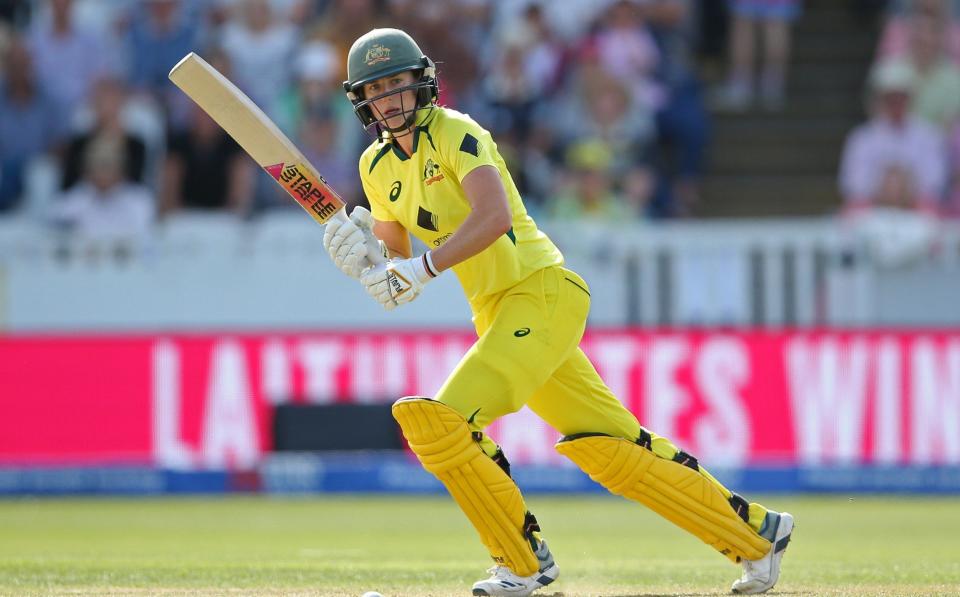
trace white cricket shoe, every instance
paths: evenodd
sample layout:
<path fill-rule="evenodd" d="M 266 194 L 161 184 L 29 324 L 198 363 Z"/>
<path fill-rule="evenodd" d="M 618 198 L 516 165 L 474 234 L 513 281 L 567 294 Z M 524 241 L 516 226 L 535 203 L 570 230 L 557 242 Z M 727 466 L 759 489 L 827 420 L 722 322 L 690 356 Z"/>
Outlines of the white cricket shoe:
<path fill-rule="evenodd" d="M 733 583 L 731 589 L 733 593 L 746 594 L 757 594 L 766 592 L 774 586 L 779 577 L 782 557 L 791 537 L 794 524 L 793 516 L 785 512 L 777 514 L 770 512 L 760 534 L 764 536 L 771 541 L 771 549 L 763 558 L 756 560 L 743 560 L 742 565 L 744 571 L 740 579 Z"/>
<path fill-rule="evenodd" d="M 472 594 L 476 596 L 491 596 L 528 597 L 536 590 L 549 584 L 559 577 L 559 568 L 555 562 L 548 548 L 545 540 L 541 540 L 540 546 L 535 553 L 540 563 L 540 568 L 538 572 L 530 576 L 523 577 L 515 574 L 506 566 L 494 566 L 487 571 L 492 574 L 489 579 L 479 581 L 473 585 Z"/>

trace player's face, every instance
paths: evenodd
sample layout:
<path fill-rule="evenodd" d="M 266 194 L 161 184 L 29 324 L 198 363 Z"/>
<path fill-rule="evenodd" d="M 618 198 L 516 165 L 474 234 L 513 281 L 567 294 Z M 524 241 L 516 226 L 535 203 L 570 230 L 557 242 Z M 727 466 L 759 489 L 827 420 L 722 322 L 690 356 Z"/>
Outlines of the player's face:
<path fill-rule="evenodd" d="M 389 129 L 395 129 L 402 126 L 410 112 L 414 110 L 416 105 L 416 91 L 411 90 L 395 93 L 390 92 L 415 83 L 414 75 L 410 70 L 378 79 L 363 86 L 364 98 L 374 98 L 381 95 L 388 94 L 372 102 L 371 107 L 376 118 Z"/>

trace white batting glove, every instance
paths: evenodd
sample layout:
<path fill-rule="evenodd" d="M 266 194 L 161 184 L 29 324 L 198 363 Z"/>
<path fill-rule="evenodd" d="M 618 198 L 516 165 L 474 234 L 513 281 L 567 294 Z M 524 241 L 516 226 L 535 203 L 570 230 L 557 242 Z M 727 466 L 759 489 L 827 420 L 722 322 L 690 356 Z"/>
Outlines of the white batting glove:
<path fill-rule="evenodd" d="M 323 245 L 337 267 L 351 278 L 359 279 L 364 269 L 386 261 L 384 246 L 372 233 L 372 217 L 369 211 L 361 206 L 356 206 L 348 219 L 332 218 L 325 226 Z"/>
<path fill-rule="evenodd" d="M 410 302 L 418 296 L 427 282 L 435 277 L 438 273 L 432 263 L 429 251 L 421 256 L 410 259 L 390 260 L 385 263 L 377 265 L 363 272 L 360 280 L 367 292 L 387 310 L 391 310 L 397 306 Z"/>

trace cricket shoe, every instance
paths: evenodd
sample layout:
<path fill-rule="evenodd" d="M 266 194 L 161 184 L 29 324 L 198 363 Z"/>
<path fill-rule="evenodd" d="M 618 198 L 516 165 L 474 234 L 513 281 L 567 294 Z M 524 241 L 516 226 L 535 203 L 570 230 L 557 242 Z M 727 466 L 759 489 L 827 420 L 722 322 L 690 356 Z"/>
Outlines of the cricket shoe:
<path fill-rule="evenodd" d="M 507 566 L 494 566 L 487 571 L 492 574 L 490 578 L 473 584 L 472 595 L 477 596 L 491 596 L 528 597 L 536 590 L 549 584 L 559 577 L 559 569 L 548 548 L 545 540 L 541 540 L 539 548 L 535 552 L 540 564 L 539 572 L 525 577 L 514 574 Z"/>
<path fill-rule="evenodd" d="M 780 513 L 769 512 L 759 533 L 771 542 L 771 548 L 765 556 L 757 560 L 743 560 L 742 565 L 744 571 L 740 579 L 733 583 L 731 589 L 733 593 L 744 594 L 757 594 L 766 592 L 774 586 L 779 577 L 782 557 L 790 540 L 794 525 L 794 520 L 792 515 L 786 512 Z"/>

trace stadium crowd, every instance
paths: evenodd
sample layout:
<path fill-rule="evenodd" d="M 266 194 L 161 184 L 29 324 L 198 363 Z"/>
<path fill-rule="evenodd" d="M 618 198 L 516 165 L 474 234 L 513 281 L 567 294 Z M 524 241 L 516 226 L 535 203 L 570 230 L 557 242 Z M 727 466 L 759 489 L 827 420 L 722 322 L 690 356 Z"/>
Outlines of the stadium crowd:
<path fill-rule="evenodd" d="M 955 11 L 960 3 L 942 0 L 914 0 L 895 4 L 881 34 L 874 64 L 869 74 L 867 95 L 869 120 L 851 133 L 845 146 L 840 172 L 841 189 L 850 209 L 857 210 L 874 205 L 909 207 L 932 213 L 959 215 L 957 176 L 960 172 L 960 56 L 960 22 Z"/>
<path fill-rule="evenodd" d="M 955 0 L 900 0 L 891 4 L 880 34 L 873 64 L 868 74 L 865 93 L 867 121 L 850 132 L 845 142 L 839 169 L 839 186 L 844 199 L 844 212 L 855 229 L 862 233 L 879 263 L 897 265 L 936 249 L 938 224 L 941 218 L 957 218 L 960 214 L 960 3 Z"/>
<path fill-rule="evenodd" d="M 707 102 L 697 65 L 697 53 L 718 43 L 710 20 L 721 0 L 570 0 L 553 2 L 520 0 L 13 0 L 0 4 L 0 48 L 3 66 L 0 106 L 0 214 L 30 212 L 77 231 L 109 236 L 138 235 L 157 221 L 180 210 L 223 210 L 245 217 L 292 204 L 228 137 L 167 80 L 167 72 L 186 53 L 195 49 L 248 93 L 284 130 L 349 203 L 364 203 L 356 171 L 358 155 L 368 141 L 341 90 L 346 52 L 354 38 L 378 25 L 406 28 L 438 62 L 442 104 L 467 112 L 493 132 L 531 211 L 557 218 L 594 218 L 610 222 L 687 216 L 698 199 L 709 129 Z M 887 204 L 939 214 L 960 215 L 960 29 L 952 0 L 892 1 L 869 78 L 869 121 L 851 133 L 840 166 L 840 186 L 850 211 Z M 801 0 L 730 0 L 730 63 L 727 80 L 709 96 L 714 109 L 746 110 L 754 88 L 765 110 L 784 107 L 791 24 L 800 14 Z M 753 25 L 763 32 L 762 71 L 751 74 Z"/>
<path fill-rule="evenodd" d="M 3 167 L 0 208 L 11 212 L 58 186 L 65 194 L 56 212 L 62 221 L 97 211 L 97 228 L 113 228 L 125 221 L 138 230 L 152 209 L 158 218 L 181 209 L 230 210 L 244 216 L 289 203 L 221 131 L 166 79 L 169 69 L 190 50 L 196 50 L 231 78 L 292 137 L 331 184 L 353 203 L 361 202 L 355 159 L 368 141 L 341 90 L 346 50 L 353 39 L 377 25 L 406 28 L 439 63 L 442 103 L 469 113 L 494 132 L 531 207 L 563 218 L 585 214 L 611 220 L 677 216 L 694 197 L 702 170 L 707 121 L 691 56 L 694 43 L 692 3 L 682 0 L 532 3 L 526 2 L 399 0 L 240 0 L 112 2 L 53 0 L 8 4 L 3 44 L 6 68 L 0 110 Z M 670 160 L 662 159 L 659 140 L 676 149 Z M 108 196 L 126 209 L 99 210 Z"/>

